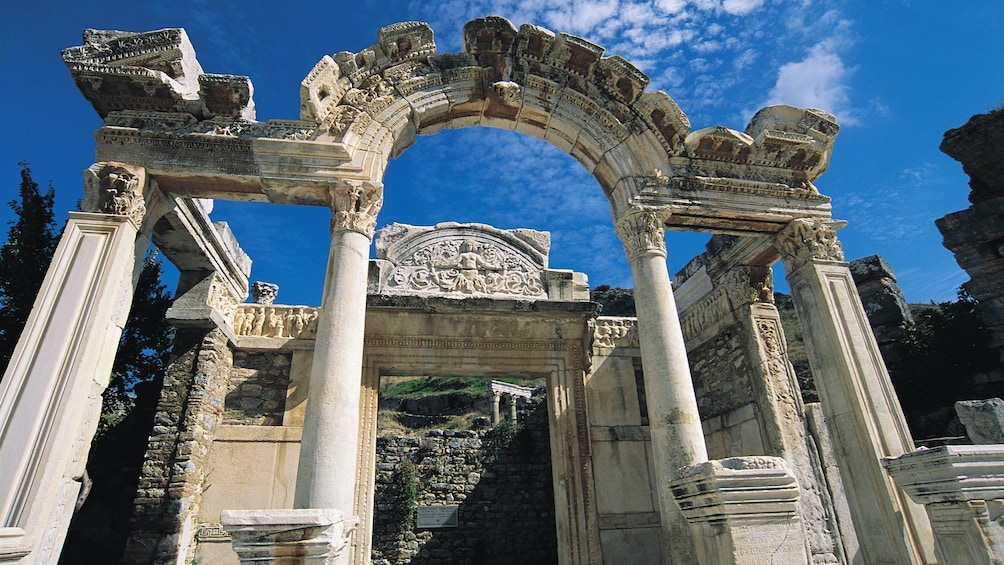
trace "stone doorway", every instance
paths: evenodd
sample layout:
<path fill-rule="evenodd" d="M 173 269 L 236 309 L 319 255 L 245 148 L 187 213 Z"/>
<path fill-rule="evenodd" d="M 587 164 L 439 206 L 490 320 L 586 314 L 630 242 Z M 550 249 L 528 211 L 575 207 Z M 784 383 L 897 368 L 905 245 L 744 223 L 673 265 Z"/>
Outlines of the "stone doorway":
<path fill-rule="evenodd" d="M 505 417 L 491 425 L 492 399 L 491 384 L 518 388 L 517 384 L 476 377 L 383 377 L 376 452 L 372 563 L 382 565 L 526 563 L 557 564 L 557 548 L 545 379 L 517 379 L 523 384 L 538 385 L 531 396 L 520 402 L 517 421 Z"/>

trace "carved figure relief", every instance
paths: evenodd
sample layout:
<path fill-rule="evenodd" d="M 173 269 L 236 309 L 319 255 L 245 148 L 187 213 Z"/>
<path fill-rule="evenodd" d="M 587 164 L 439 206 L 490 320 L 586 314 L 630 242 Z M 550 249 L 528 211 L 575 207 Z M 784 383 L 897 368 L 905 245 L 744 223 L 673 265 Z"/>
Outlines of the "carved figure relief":
<path fill-rule="evenodd" d="M 594 330 L 594 346 L 601 348 L 613 348 L 617 347 L 636 348 L 640 347 L 638 332 L 635 318 L 597 318 Z"/>
<path fill-rule="evenodd" d="M 452 239 L 438 242 L 420 249 L 393 270 L 388 283 L 391 287 L 407 290 L 470 294 L 505 294 L 525 296 L 540 296 L 545 294 L 539 271 L 531 269 L 518 256 L 490 243 L 468 239 Z"/>
<path fill-rule="evenodd" d="M 320 310 L 316 308 L 293 306 L 269 306 L 254 304 L 242 304 L 235 310 L 233 327 L 235 332 L 240 336 L 303 339 L 313 339 L 316 334 L 316 321 Z"/>

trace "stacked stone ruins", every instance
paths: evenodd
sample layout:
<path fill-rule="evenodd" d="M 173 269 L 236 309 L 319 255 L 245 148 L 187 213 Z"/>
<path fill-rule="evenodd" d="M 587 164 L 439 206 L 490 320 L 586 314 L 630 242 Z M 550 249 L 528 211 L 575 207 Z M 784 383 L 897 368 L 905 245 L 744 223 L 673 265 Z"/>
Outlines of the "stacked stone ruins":
<path fill-rule="evenodd" d="M 86 30 L 83 45 L 62 52 L 76 85 L 105 122 L 97 132 L 96 164 L 86 171 L 82 212 L 72 212 L 54 259 L 0 389 L 0 562 L 54 563 L 79 491 L 86 455 L 143 252 L 150 238 L 182 272 L 170 316 L 177 333 L 136 495 L 124 563 L 368 563 L 373 537 L 379 378 L 394 375 L 525 376 L 545 379 L 557 563 L 935 563 L 949 563 L 959 542 L 985 556 L 1000 548 L 978 520 L 945 520 L 964 511 L 948 493 L 934 501 L 921 495 L 924 473 L 901 480 L 894 467 L 915 450 L 836 235 L 845 222 L 832 219 L 830 201 L 812 183 L 825 171 L 839 127 L 831 114 L 779 105 L 760 110 L 742 132 L 721 126 L 692 130 L 688 118 L 666 93 L 646 91 L 649 79 L 631 63 L 582 38 L 488 16 L 465 24 L 462 53 L 439 54 L 429 25 L 408 21 L 379 29 L 375 44 L 357 53 L 325 54 L 302 83 L 300 119 L 256 121 L 249 78 L 204 73 L 183 29 L 138 33 Z M 632 271 L 638 318 L 601 317 L 583 274 L 548 266 L 549 235 L 529 229 L 503 230 L 480 224 L 392 225 L 375 232 L 387 165 L 422 134 L 481 125 L 543 138 L 581 163 L 603 189 Z M 276 289 L 260 284 L 248 305 L 250 262 L 225 225 L 209 221 L 212 199 L 329 206 L 331 245 L 321 306 L 273 304 Z M 820 405 L 802 404 L 772 296 L 771 264 L 783 261 L 821 399 Z M 665 229 L 714 232 L 708 252 L 694 259 L 672 284 L 666 263 Z M 996 521 L 1000 490 L 966 490 Z M 999 452 L 977 446 L 959 457 L 989 462 Z"/>

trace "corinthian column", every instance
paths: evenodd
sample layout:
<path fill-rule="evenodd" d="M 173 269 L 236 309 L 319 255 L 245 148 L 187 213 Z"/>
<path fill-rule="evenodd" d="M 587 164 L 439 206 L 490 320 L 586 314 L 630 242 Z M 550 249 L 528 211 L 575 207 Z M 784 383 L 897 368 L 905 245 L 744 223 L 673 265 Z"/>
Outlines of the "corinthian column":
<path fill-rule="evenodd" d="M 656 481 L 658 487 L 663 530 L 667 539 L 689 538 L 689 529 L 682 517 L 669 485 L 678 469 L 708 460 L 706 447 L 680 323 L 667 266 L 663 216 L 653 211 L 633 211 L 622 217 L 616 224 L 616 230 L 624 246 L 633 276 L 636 310 Z M 694 562 L 684 554 L 685 547 L 676 547 L 666 554 L 666 558 L 681 557 L 683 562 Z"/>
<path fill-rule="evenodd" d="M 885 474 L 881 464 L 882 458 L 898 456 L 913 450 L 914 445 L 844 257 L 836 232 L 845 222 L 794 220 L 776 236 L 775 245 L 783 261 L 798 316 L 803 328 L 810 362 L 828 427 L 834 438 L 834 445 L 855 528 L 859 538 L 862 556 L 848 556 L 856 562 L 860 558 L 869 563 L 934 563 L 933 540 L 929 522 L 922 509 L 906 497 Z"/>
<path fill-rule="evenodd" d="M 0 387 L 0 547 L 0 561 L 17 560 L 22 564 L 56 563 L 80 487 L 89 446 L 95 430 L 101 406 L 101 393 L 106 388 L 122 330 L 128 314 L 137 273 L 135 257 L 147 246 L 137 245 L 142 225 L 151 225 L 143 192 L 147 187 L 145 170 L 116 163 L 98 163 L 84 171 L 85 195 L 81 213 L 72 211 Z"/>
<path fill-rule="evenodd" d="M 344 516 L 355 516 L 355 494 L 359 433 L 359 410 L 369 248 L 377 215 L 382 203 L 382 184 L 347 181 L 330 191 L 329 202 L 332 210 L 331 243 L 321 309 L 317 323 L 315 352 L 310 377 L 295 495 L 295 507 L 300 508 L 337 509 Z"/>

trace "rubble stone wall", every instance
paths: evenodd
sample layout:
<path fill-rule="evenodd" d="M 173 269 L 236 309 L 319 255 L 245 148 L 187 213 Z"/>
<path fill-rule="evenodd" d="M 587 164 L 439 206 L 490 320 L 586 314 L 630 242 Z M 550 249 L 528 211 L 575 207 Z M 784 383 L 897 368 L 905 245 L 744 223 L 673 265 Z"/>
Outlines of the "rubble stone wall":
<path fill-rule="evenodd" d="M 544 564 L 557 562 L 554 503 L 546 406 L 539 399 L 537 407 L 529 412 L 525 428 L 508 443 L 495 451 L 490 432 L 434 430 L 422 437 L 382 436 L 378 438 L 372 559 L 375 565 L 428 564 L 488 565 L 506 563 Z M 459 505 L 459 522 L 456 528 L 428 529 L 405 526 L 399 507 L 394 477 L 405 461 L 411 462 L 417 472 L 417 506 Z"/>

